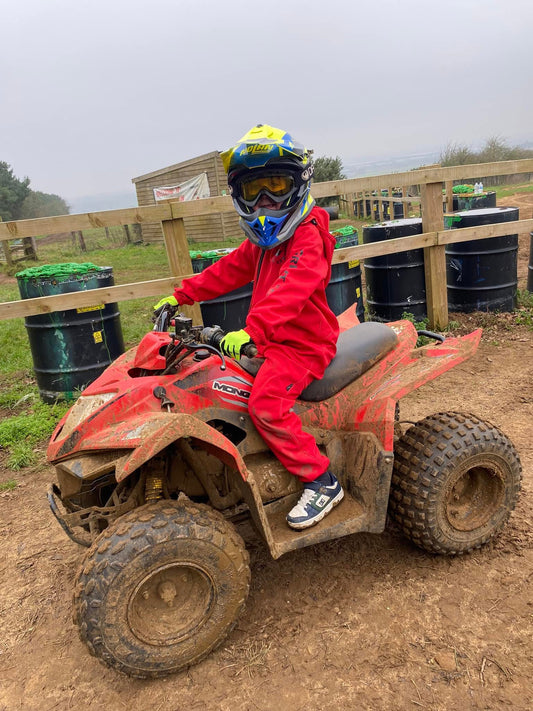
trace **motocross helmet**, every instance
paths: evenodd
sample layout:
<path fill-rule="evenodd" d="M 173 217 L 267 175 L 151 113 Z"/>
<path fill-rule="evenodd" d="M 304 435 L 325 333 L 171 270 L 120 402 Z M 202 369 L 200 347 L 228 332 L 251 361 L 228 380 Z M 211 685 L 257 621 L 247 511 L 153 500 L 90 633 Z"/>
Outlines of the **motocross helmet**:
<path fill-rule="evenodd" d="M 228 184 L 235 208 L 240 217 L 240 225 L 250 241 L 264 249 L 270 249 L 289 239 L 314 206 L 314 200 L 310 194 L 310 185 L 313 172 L 313 167 L 306 149 L 292 139 L 291 135 L 272 126 L 259 124 L 242 137 L 236 145 L 221 154 L 223 165 L 228 175 Z M 273 202 L 280 203 L 279 210 L 257 205 L 264 194 Z"/>

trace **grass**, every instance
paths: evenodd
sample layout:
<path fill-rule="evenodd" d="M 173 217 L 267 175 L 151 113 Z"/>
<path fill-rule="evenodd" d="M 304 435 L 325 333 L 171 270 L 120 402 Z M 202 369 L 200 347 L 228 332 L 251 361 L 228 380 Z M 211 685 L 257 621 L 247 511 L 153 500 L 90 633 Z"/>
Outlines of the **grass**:
<path fill-rule="evenodd" d="M 13 490 L 18 486 L 18 482 L 14 479 L 9 479 L 3 482 L 0 482 L 0 492 L 12 491 Z"/>
<path fill-rule="evenodd" d="M 486 190 L 495 190 L 497 198 L 507 197 L 516 194 L 533 193 L 533 184 L 529 183 L 529 184 L 518 185 L 514 186 L 502 185 L 504 186 L 487 187 Z"/>
<path fill-rule="evenodd" d="M 517 308 L 515 312 L 516 316 L 516 324 L 526 326 L 531 330 L 533 330 L 533 293 L 530 292 L 524 289 L 525 290 L 519 290 L 517 294 Z"/>
<path fill-rule="evenodd" d="M 34 397 L 22 397 L 14 407 L 18 410 L 17 414 L 5 417 L 0 422 L 0 447 L 9 452 L 7 463 L 11 469 L 17 470 L 34 463 L 36 459 L 35 449 L 38 443 L 51 435 L 58 421 L 68 408 L 67 403 L 57 403 L 51 406 L 41 402 L 35 388 L 33 392 L 26 393 Z"/>

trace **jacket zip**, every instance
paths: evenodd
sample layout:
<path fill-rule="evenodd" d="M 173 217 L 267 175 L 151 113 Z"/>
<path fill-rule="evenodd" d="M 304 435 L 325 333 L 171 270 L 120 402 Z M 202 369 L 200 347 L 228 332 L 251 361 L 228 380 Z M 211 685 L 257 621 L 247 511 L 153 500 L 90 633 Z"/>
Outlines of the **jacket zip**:
<path fill-rule="evenodd" d="M 250 304 L 250 308 L 252 306 L 255 299 L 254 297 L 255 287 L 257 286 L 260 274 L 260 272 L 265 253 L 265 249 L 264 251 L 262 248 L 260 258 L 258 262 L 257 268 L 254 280 L 254 287 L 252 293 L 252 299 Z"/>

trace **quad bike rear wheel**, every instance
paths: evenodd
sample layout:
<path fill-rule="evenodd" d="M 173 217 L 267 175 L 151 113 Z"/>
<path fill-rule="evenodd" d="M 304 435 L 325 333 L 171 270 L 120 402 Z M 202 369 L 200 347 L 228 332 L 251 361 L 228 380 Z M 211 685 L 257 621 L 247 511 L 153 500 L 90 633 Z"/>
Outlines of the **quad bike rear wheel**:
<path fill-rule="evenodd" d="M 452 555 L 470 551 L 483 545 L 503 528 L 516 504 L 520 487 L 521 467 L 518 455 L 510 440 L 496 427 L 469 414 L 450 412 L 431 415 L 410 428 L 396 444 L 394 467 L 388 511 L 407 537 L 418 546 L 430 552 Z"/>
<path fill-rule="evenodd" d="M 219 644 L 234 626 L 248 595 L 250 574 L 247 553 L 242 540 L 230 523 L 210 507 L 189 502 L 162 501 L 139 508 L 123 516 L 106 529 L 88 551 L 79 571 L 74 598 L 75 614 L 81 637 L 93 655 L 114 668 L 131 676 L 142 678 L 158 677 L 178 671 L 201 660 Z"/>

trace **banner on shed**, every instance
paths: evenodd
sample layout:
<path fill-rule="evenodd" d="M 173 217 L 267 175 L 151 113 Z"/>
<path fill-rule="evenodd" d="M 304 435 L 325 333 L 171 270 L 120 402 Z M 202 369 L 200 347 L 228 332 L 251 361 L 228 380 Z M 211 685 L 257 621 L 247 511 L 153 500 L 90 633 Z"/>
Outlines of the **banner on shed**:
<path fill-rule="evenodd" d="M 163 186 L 153 188 L 154 197 L 156 202 L 164 200 L 173 199 L 180 201 L 186 201 L 210 197 L 210 192 L 206 171 L 197 176 L 182 183 L 171 186 Z"/>

